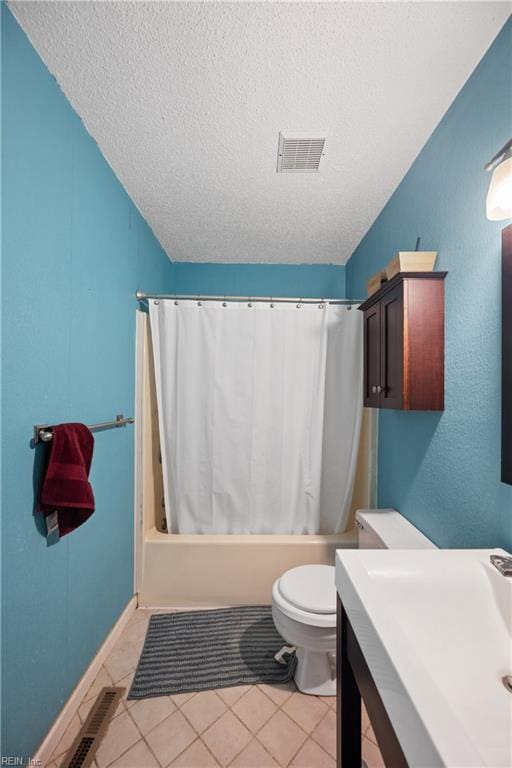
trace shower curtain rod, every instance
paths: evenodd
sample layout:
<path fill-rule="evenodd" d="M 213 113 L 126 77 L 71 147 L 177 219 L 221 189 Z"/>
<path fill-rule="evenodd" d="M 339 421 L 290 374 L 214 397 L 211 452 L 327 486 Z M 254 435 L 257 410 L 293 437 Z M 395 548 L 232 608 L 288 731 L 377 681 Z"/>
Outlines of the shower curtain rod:
<path fill-rule="evenodd" d="M 164 294 L 151 294 L 138 290 L 136 292 L 136 301 L 142 301 L 150 299 L 162 300 L 169 299 L 186 301 L 184 300 L 206 301 L 263 302 L 315 304 L 318 303 L 325 303 L 333 305 L 355 305 L 363 303 L 364 299 L 341 299 L 289 297 L 229 296 L 223 296 Z"/>

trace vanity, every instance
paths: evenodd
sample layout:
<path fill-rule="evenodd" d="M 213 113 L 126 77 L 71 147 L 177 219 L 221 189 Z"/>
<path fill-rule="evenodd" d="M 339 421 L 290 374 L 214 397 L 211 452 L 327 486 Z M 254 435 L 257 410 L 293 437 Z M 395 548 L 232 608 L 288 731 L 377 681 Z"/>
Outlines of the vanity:
<path fill-rule="evenodd" d="M 361 768 L 361 697 L 364 702 L 387 768 L 510 768 L 512 761 L 512 676 L 512 578 L 502 575 L 492 563 L 491 556 L 508 555 L 502 550 L 338 550 L 336 554 L 338 688 L 337 726 L 338 768 Z"/>

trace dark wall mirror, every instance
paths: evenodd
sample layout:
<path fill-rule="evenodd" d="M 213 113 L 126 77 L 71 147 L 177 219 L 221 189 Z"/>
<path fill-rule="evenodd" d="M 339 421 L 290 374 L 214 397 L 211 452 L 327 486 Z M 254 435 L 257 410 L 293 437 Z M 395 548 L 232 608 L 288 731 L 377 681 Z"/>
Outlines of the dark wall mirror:
<path fill-rule="evenodd" d="M 512 484 L 512 224 L 502 230 L 502 457 L 501 478 L 504 483 Z"/>

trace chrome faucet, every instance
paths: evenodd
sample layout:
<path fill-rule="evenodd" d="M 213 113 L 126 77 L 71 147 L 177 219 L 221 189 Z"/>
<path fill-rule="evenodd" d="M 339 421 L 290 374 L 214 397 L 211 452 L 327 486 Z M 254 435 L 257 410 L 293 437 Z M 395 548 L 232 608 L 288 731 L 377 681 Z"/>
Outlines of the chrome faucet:
<path fill-rule="evenodd" d="M 490 558 L 491 563 L 502 575 L 507 576 L 512 576 L 512 556 L 505 556 L 491 555 Z"/>

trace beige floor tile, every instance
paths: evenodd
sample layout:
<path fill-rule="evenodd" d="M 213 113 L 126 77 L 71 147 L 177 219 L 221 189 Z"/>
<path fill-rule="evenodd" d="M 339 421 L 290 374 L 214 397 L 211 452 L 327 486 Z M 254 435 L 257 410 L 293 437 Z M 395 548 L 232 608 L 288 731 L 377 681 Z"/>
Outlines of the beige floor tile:
<path fill-rule="evenodd" d="M 128 624 L 126 628 L 123 631 L 119 639 L 119 645 L 130 643 L 134 644 L 142 650 L 142 648 L 147 632 L 147 624 L 143 621 L 139 621 L 132 624 Z"/>
<path fill-rule="evenodd" d="M 385 768 L 385 765 L 379 749 L 376 744 L 375 744 L 367 738 L 363 736 L 362 743 L 362 757 L 369 768 Z"/>
<path fill-rule="evenodd" d="M 232 707 L 232 710 L 254 735 L 255 735 L 277 710 L 277 706 L 256 686 L 252 686 Z"/>
<path fill-rule="evenodd" d="M 181 613 L 190 610 L 198 610 L 193 608 L 187 609 L 186 608 L 182 609 L 164 608 L 144 609 L 150 617 L 154 615 L 165 614 Z"/>
<path fill-rule="evenodd" d="M 170 768 L 219 768 L 219 764 L 200 739 L 198 738 L 171 764 Z"/>
<path fill-rule="evenodd" d="M 61 756 L 68 751 L 71 746 L 81 727 L 81 721 L 77 714 L 75 715 L 57 745 L 50 759 L 53 760 Z"/>
<path fill-rule="evenodd" d="M 196 735 L 192 728 L 180 711 L 177 710 L 164 720 L 146 735 L 146 740 L 162 766 L 166 766 L 187 748 L 195 739 Z"/>
<path fill-rule="evenodd" d="M 361 730 L 364 735 L 371 726 L 368 714 L 364 705 L 362 702 L 361 707 Z"/>
<path fill-rule="evenodd" d="M 336 757 L 336 713 L 330 708 L 327 713 L 313 731 L 311 735 L 314 740 L 326 751 L 334 758 Z"/>
<path fill-rule="evenodd" d="M 326 704 L 317 697 L 304 694 L 297 691 L 283 704 L 282 709 L 285 712 L 308 733 L 312 731 L 324 716 L 330 709 Z"/>
<path fill-rule="evenodd" d="M 128 624 L 133 624 L 137 623 L 141 621 L 145 621 L 147 623 L 149 620 L 149 616 L 148 612 L 143 609 L 136 609 L 133 613 L 129 620 Z"/>
<path fill-rule="evenodd" d="M 252 739 L 251 734 L 248 730 L 235 716 L 229 709 L 225 714 L 205 731 L 202 736 L 202 739 L 218 761 L 222 766 L 227 766 L 235 757 L 248 743 Z"/>
<path fill-rule="evenodd" d="M 316 743 L 310 738 L 305 743 L 291 762 L 291 767 L 296 768 L 336 768 L 335 764 L 335 760 Z"/>
<path fill-rule="evenodd" d="M 318 696 L 316 698 L 323 702 L 329 707 L 335 709 L 336 709 L 336 696 Z"/>
<path fill-rule="evenodd" d="M 108 673 L 115 684 L 136 668 L 140 657 L 140 649 L 134 643 L 119 643 L 114 649 L 107 658 L 104 665 Z"/>
<path fill-rule="evenodd" d="M 113 685 L 113 681 L 110 675 L 104 666 L 102 666 L 96 677 L 94 681 L 87 692 L 84 697 L 84 701 L 94 698 L 95 699 L 100 692 L 103 687 L 110 687 Z"/>
<path fill-rule="evenodd" d="M 111 721 L 96 753 L 95 758 L 99 768 L 105 768 L 108 766 L 142 738 L 128 712 L 124 712 Z"/>
<path fill-rule="evenodd" d="M 148 623 L 151 616 L 155 612 L 150 609 L 143 608 L 139 608 L 137 611 L 137 615 L 140 620 L 144 619 Z"/>
<path fill-rule="evenodd" d="M 251 689 L 252 685 L 239 685 L 241 686 L 236 686 L 219 689 L 216 690 L 216 692 L 222 699 L 229 708 L 246 692 Z"/>
<path fill-rule="evenodd" d="M 130 673 L 116 683 L 116 687 L 123 687 L 125 690 L 123 694 L 122 699 L 126 708 L 129 709 L 134 706 L 137 700 L 127 698 L 134 678 L 135 670 L 132 670 Z"/>
<path fill-rule="evenodd" d="M 181 706 L 181 710 L 185 716 L 199 735 L 202 733 L 223 714 L 227 711 L 226 705 L 213 690 L 199 692 Z"/>
<path fill-rule="evenodd" d="M 278 764 L 266 750 L 257 739 L 253 739 L 239 754 L 231 764 L 230 768 L 279 768 Z"/>
<path fill-rule="evenodd" d="M 66 753 L 62 754 L 57 760 L 45 764 L 44 768 L 59 768 L 63 765 L 65 760 L 66 760 Z"/>
<path fill-rule="evenodd" d="M 196 695 L 196 692 L 187 692 L 185 693 L 175 694 L 170 697 L 178 707 L 182 707 L 184 703 L 191 699 L 192 697 Z"/>
<path fill-rule="evenodd" d="M 167 608 L 161 608 L 159 609 L 142 609 L 147 617 L 148 623 L 152 617 L 157 615 L 179 613 L 184 612 L 181 610 L 175 610 Z"/>
<path fill-rule="evenodd" d="M 168 696 L 149 698 L 138 701 L 130 709 L 130 714 L 143 737 L 163 720 L 176 710 L 176 706 Z"/>
<path fill-rule="evenodd" d="M 282 711 L 278 711 L 262 729 L 258 734 L 258 739 L 266 748 L 282 767 L 287 765 L 305 741 L 307 737 L 303 730 Z"/>
<path fill-rule="evenodd" d="M 84 700 L 78 709 L 78 715 L 82 724 L 84 723 L 92 707 L 95 702 L 95 699 L 90 699 L 88 700 Z M 124 709 L 124 703 L 123 706 Z"/>
<path fill-rule="evenodd" d="M 289 681 L 291 682 L 278 684 L 259 684 L 259 688 L 279 707 L 283 705 L 286 700 L 291 696 L 293 692 L 297 690 L 296 686 L 293 680 Z"/>
<path fill-rule="evenodd" d="M 111 764 L 111 768 L 160 768 L 159 764 L 144 740 L 141 739 L 132 747 L 120 757 L 115 762 Z"/>

